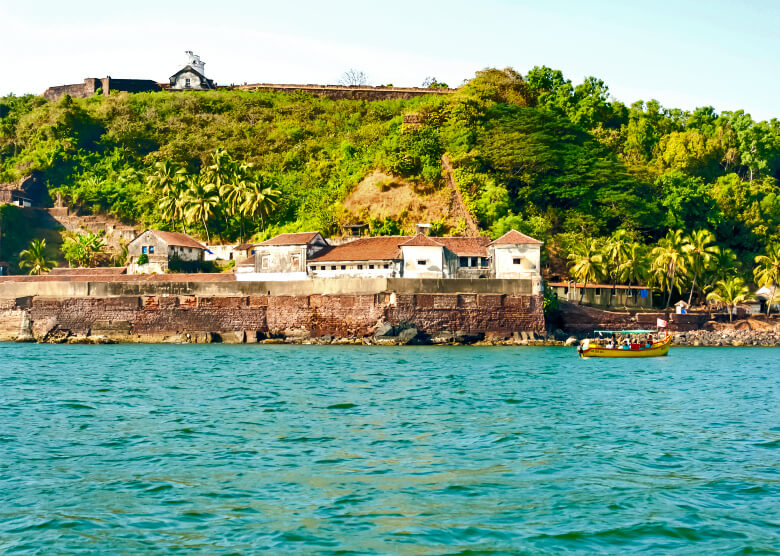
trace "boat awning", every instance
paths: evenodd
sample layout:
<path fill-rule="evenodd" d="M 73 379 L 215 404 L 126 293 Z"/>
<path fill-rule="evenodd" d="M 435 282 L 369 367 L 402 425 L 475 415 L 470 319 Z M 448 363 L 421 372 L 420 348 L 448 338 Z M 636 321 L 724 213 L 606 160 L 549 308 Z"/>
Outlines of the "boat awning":
<path fill-rule="evenodd" d="M 635 329 L 631 330 L 597 330 L 593 332 L 600 335 L 605 334 L 611 334 L 616 333 L 616 334 L 639 333 L 654 333 L 659 332 L 656 330 Z"/>

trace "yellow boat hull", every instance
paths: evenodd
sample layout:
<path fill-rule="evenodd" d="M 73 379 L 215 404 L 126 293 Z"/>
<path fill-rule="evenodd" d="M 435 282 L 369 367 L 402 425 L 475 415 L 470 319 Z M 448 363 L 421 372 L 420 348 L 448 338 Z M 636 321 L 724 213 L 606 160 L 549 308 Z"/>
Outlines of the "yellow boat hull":
<path fill-rule="evenodd" d="M 668 354 L 673 336 L 669 335 L 664 340 L 654 343 L 650 348 L 632 349 L 608 349 L 599 344 L 591 344 L 580 351 L 580 356 L 585 358 L 592 357 L 615 358 L 635 358 L 664 356 Z"/>

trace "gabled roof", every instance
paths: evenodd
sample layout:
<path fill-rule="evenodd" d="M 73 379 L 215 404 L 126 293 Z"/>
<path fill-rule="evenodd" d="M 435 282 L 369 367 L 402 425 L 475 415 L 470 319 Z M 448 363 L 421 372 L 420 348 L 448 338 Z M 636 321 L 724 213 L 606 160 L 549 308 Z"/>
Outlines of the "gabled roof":
<path fill-rule="evenodd" d="M 201 244 L 189 235 L 183 233 L 155 230 L 149 229 L 151 230 L 146 230 L 131 241 L 130 243 L 134 242 L 147 232 L 149 232 L 153 234 L 170 246 L 187 247 L 205 250 L 205 246 Z"/>
<path fill-rule="evenodd" d="M 524 244 L 535 245 L 542 245 L 542 242 L 513 229 L 511 230 L 492 242 L 492 245 L 520 245 Z"/>
<path fill-rule="evenodd" d="M 242 242 L 237 244 L 236 244 L 234 248 L 233 247 L 234 251 L 242 251 L 254 248 L 254 247 L 259 244 L 247 242 Z"/>
<path fill-rule="evenodd" d="M 419 233 L 411 239 L 399 245 L 400 247 L 415 246 L 444 247 L 445 246 L 441 243 L 421 233 Z"/>
<path fill-rule="evenodd" d="M 263 246 L 276 246 L 299 245 L 306 245 L 313 241 L 321 232 L 313 232 L 285 233 L 276 236 L 259 244 Z"/>
<path fill-rule="evenodd" d="M 201 82 L 207 84 L 209 88 L 214 88 L 214 82 L 197 70 L 190 65 L 187 65 L 175 73 L 171 77 L 170 75 L 169 81 L 174 82 L 177 77 L 181 74 L 185 72 L 191 72 L 195 74 L 201 78 Z"/>
<path fill-rule="evenodd" d="M 459 256 L 467 256 L 488 257 L 487 247 L 490 243 L 490 238 L 483 236 L 477 236 L 475 237 L 435 237 L 436 241 L 443 244 L 450 251 Z"/>
<path fill-rule="evenodd" d="M 398 245 L 408 240 L 410 236 L 380 236 L 362 238 L 331 248 L 310 259 L 311 263 L 351 261 L 385 261 L 400 260 L 402 256 Z"/>

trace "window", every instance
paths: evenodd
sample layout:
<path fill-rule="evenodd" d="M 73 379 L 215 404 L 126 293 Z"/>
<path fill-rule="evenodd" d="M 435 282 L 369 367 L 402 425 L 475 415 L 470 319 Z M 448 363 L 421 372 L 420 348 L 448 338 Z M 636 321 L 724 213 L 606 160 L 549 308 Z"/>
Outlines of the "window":
<path fill-rule="evenodd" d="M 425 266 L 427 264 L 427 260 L 417 260 L 417 265 L 420 266 Z"/>
<path fill-rule="evenodd" d="M 372 264 L 370 264 L 369 267 L 369 269 L 374 269 L 374 265 Z"/>
<path fill-rule="evenodd" d="M 300 268 L 300 255 L 292 255 L 291 260 L 292 270 L 297 272 Z"/>
<path fill-rule="evenodd" d="M 152 245 L 153 246 L 149 246 L 149 254 L 154 254 L 154 246 Z"/>
<path fill-rule="evenodd" d="M 513 258 L 513 264 L 516 265 L 520 265 L 522 260 L 521 258 Z"/>
<path fill-rule="evenodd" d="M 322 265 L 320 266 L 320 270 L 324 271 L 325 269 L 326 271 L 326 266 Z"/>
<path fill-rule="evenodd" d="M 191 86 L 191 82 L 190 78 L 185 78 L 185 87 L 188 88 Z"/>
<path fill-rule="evenodd" d="M 146 254 L 148 253 L 148 249 L 147 246 L 142 246 L 142 254 Z"/>
<path fill-rule="evenodd" d="M 261 268 L 264 269 L 268 269 L 269 267 L 269 256 L 263 256 L 261 259 Z"/>
<path fill-rule="evenodd" d="M 564 294 L 568 294 L 569 293 L 569 289 L 568 287 L 564 287 Z"/>
<path fill-rule="evenodd" d="M 363 266 L 364 265 L 361 264 L 357 265 L 357 269 L 360 270 L 364 269 L 363 268 Z"/>
<path fill-rule="evenodd" d="M 488 267 L 488 258 L 486 257 L 482 257 L 481 260 L 481 265 L 483 268 Z"/>
<path fill-rule="evenodd" d="M 331 265 L 331 270 L 336 270 L 336 266 L 335 265 Z"/>
<path fill-rule="evenodd" d="M 470 266 L 468 264 L 469 260 L 468 257 L 460 257 L 459 260 L 459 266 L 464 267 Z"/>
<path fill-rule="evenodd" d="M 601 288 L 595 288 L 595 294 L 596 296 L 600 296 L 601 294 Z"/>
<path fill-rule="evenodd" d="M 346 265 L 341 265 L 341 269 L 344 270 L 346 270 Z"/>
<path fill-rule="evenodd" d="M 384 269 L 388 269 L 389 268 L 389 264 L 384 264 Z"/>

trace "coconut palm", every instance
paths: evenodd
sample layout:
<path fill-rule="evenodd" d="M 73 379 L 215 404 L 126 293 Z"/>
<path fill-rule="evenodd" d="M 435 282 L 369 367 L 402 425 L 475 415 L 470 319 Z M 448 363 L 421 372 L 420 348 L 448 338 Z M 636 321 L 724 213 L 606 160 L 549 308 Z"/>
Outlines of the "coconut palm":
<path fill-rule="evenodd" d="M 620 229 L 614 232 L 607 240 L 604 246 L 603 256 L 604 260 L 606 274 L 612 278 L 613 289 L 617 281 L 620 267 L 626 261 L 632 240 L 631 235 L 626 230 Z"/>
<path fill-rule="evenodd" d="M 675 287 L 681 292 L 686 270 L 686 263 L 682 230 L 669 230 L 666 236 L 660 240 L 651 253 L 652 261 L 651 269 L 655 281 L 663 290 L 668 292 L 666 306 L 670 304 L 672 292 Z"/>
<path fill-rule="evenodd" d="M 28 249 L 21 251 L 19 255 L 20 259 L 19 268 L 29 268 L 29 275 L 40 275 L 51 270 L 56 262 L 47 258 L 46 252 L 46 239 L 32 241 Z"/>
<path fill-rule="evenodd" d="M 280 192 L 269 185 L 264 184 L 260 181 L 253 181 L 247 182 L 247 187 L 244 201 L 240 207 L 243 215 L 250 219 L 260 217 L 261 224 L 263 231 L 265 226 L 265 217 L 269 216 L 271 212 L 276 206 Z"/>
<path fill-rule="evenodd" d="M 596 283 L 604 278 L 605 268 L 602 251 L 597 241 L 593 240 L 589 245 L 581 247 L 568 255 L 570 273 L 577 282 L 582 282 L 583 286 L 579 302 L 581 304 L 583 300 L 585 291 L 588 283 Z"/>
<path fill-rule="evenodd" d="M 729 321 L 732 322 L 732 310 L 738 304 L 754 297 L 750 293 L 743 279 L 739 277 L 733 277 L 725 280 L 719 280 L 716 284 L 716 289 L 707 295 L 707 299 L 726 305 L 729 311 Z"/>
<path fill-rule="evenodd" d="M 233 165 L 231 174 L 227 180 L 222 182 L 219 192 L 226 209 L 225 211 L 227 215 L 239 217 L 239 233 L 241 241 L 243 241 L 244 219 L 244 215 L 241 207 L 245 200 L 247 191 L 252 180 L 251 173 L 252 164 L 243 162 L 242 163 Z"/>
<path fill-rule="evenodd" d="M 704 275 L 711 265 L 720 250 L 718 246 L 714 244 L 716 238 L 709 230 L 703 229 L 693 232 L 691 235 L 684 238 L 684 249 L 686 256 L 688 270 L 692 281 L 688 301 L 690 306 L 698 280 L 699 284 L 703 279 Z"/>
<path fill-rule="evenodd" d="M 640 284 L 648 279 L 649 265 L 646 247 L 638 242 L 629 243 L 623 262 L 618 266 L 617 273 L 618 280 L 622 283 L 626 283 L 630 288 L 634 283 Z"/>
<path fill-rule="evenodd" d="M 765 287 L 770 288 L 770 299 L 767 304 L 767 317 L 770 313 L 772 304 L 772 299 L 776 299 L 777 290 L 777 286 L 780 281 L 780 244 L 775 244 L 769 246 L 765 255 L 760 255 L 755 257 L 756 266 L 753 272 L 756 283 L 759 287 Z"/>
<path fill-rule="evenodd" d="M 213 214 L 220 201 L 217 188 L 214 184 L 205 181 L 196 176 L 188 179 L 184 203 L 186 216 L 192 221 L 202 221 L 207 237 L 207 242 L 210 243 L 210 235 L 208 230 L 207 221 Z"/>

